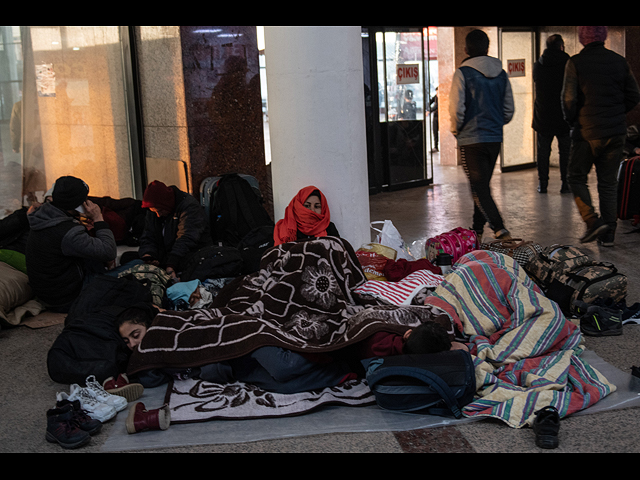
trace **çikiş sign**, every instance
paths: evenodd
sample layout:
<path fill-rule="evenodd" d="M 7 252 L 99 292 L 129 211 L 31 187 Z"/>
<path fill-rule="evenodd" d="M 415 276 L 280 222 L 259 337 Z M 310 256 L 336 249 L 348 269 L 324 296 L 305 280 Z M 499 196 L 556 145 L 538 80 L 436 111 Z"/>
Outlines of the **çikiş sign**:
<path fill-rule="evenodd" d="M 516 60 L 507 60 L 507 72 L 510 77 L 514 77 L 525 76 L 525 59 L 518 59 Z"/>
<path fill-rule="evenodd" d="M 397 84 L 412 84 L 420 82 L 419 77 L 419 64 L 401 64 L 396 66 Z"/>

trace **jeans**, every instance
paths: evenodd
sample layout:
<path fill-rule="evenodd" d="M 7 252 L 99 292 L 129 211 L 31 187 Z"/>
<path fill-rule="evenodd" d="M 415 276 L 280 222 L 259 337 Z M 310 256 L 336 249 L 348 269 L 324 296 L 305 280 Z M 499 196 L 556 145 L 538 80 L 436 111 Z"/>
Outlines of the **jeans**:
<path fill-rule="evenodd" d="M 554 136 L 557 138 L 558 142 L 561 178 L 563 185 L 567 182 L 567 171 L 569 160 L 571 140 L 569 135 L 550 135 L 539 133 L 537 135 L 537 165 L 539 182 L 543 186 L 547 186 L 549 178 L 549 160 L 551 151 L 551 147 Z"/>
<path fill-rule="evenodd" d="M 587 141 L 574 139 L 572 143 L 567 178 L 580 214 L 587 227 L 591 228 L 598 217 L 593 206 L 588 184 L 588 176 L 591 169 L 595 164 L 600 212 L 603 221 L 615 230 L 617 222 L 617 172 L 623 156 L 623 149 L 625 142 L 625 135 Z"/>
<path fill-rule="evenodd" d="M 483 231 L 485 223 L 489 223 L 490 227 L 495 233 L 505 228 L 503 220 L 491 194 L 490 183 L 501 146 L 500 141 L 491 143 L 482 143 L 460 146 L 462 164 L 469 181 L 474 204 L 473 222 L 472 229 L 479 232 Z"/>

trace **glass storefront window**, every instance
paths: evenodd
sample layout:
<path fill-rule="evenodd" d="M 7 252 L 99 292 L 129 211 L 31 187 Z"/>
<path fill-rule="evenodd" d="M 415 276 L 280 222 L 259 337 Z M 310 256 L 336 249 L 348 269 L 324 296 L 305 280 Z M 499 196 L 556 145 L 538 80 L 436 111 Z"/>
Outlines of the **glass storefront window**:
<path fill-rule="evenodd" d="M 0 140 L 2 147 L 0 198 L 0 218 L 33 200 L 42 201 L 44 194 L 59 176 L 72 175 L 81 178 L 90 186 L 90 196 L 119 198 L 134 197 L 128 122 L 124 84 L 121 30 L 119 26 L 3 26 L 0 56 L 0 89 L 2 101 Z M 11 148 L 12 135 L 17 148 Z M 12 131 L 10 125 L 21 127 Z M 13 119 L 8 112 L 13 109 Z"/>

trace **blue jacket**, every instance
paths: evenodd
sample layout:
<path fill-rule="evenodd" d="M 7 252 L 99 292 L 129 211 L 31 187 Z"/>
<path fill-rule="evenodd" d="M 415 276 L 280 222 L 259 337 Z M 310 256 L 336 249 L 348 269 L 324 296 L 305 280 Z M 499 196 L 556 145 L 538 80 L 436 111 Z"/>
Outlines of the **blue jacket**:
<path fill-rule="evenodd" d="M 449 100 L 449 110 L 451 118 L 451 131 L 456 137 L 459 146 L 480 143 L 503 142 L 503 126 L 512 120 L 514 113 L 514 105 L 511 85 L 506 73 L 503 69 L 500 60 L 487 56 L 467 58 L 454 74 Z"/>

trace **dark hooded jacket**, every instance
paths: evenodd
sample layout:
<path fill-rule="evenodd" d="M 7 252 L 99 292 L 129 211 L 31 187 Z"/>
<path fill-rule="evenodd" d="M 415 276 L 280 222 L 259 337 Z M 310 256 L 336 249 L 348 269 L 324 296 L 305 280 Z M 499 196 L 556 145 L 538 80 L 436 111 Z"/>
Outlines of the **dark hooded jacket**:
<path fill-rule="evenodd" d="M 563 117 L 561 95 L 563 85 L 565 66 L 570 57 L 565 51 L 546 48 L 533 67 L 533 79 L 535 83 L 535 98 L 532 128 L 539 133 L 550 135 L 569 135 L 569 126 Z"/>
<path fill-rule="evenodd" d="M 604 42 L 592 42 L 585 46 L 581 52 L 571 57 L 566 65 L 562 97 L 564 118 L 570 125 L 573 139 L 595 140 L 626 134 L 626 114 L 640 102 L 640 90 L 625 58 L 618 54 L 604 47 Z"/>
<path fill-rule="evenodd" d="M 106 221 L 94 222 L 93 237 L 84 225 L 65 211 L 60 209 L 50 203 L 46 203 L 27 216 L 31 230 L 27 241 L 26 254 L 27 273 L 36 297 L 51 307 L 61 307 L 70 305 L 80 293 L 90 263 L 109 262 L 117 257 L 117 249 L 114 237 Z"/>

